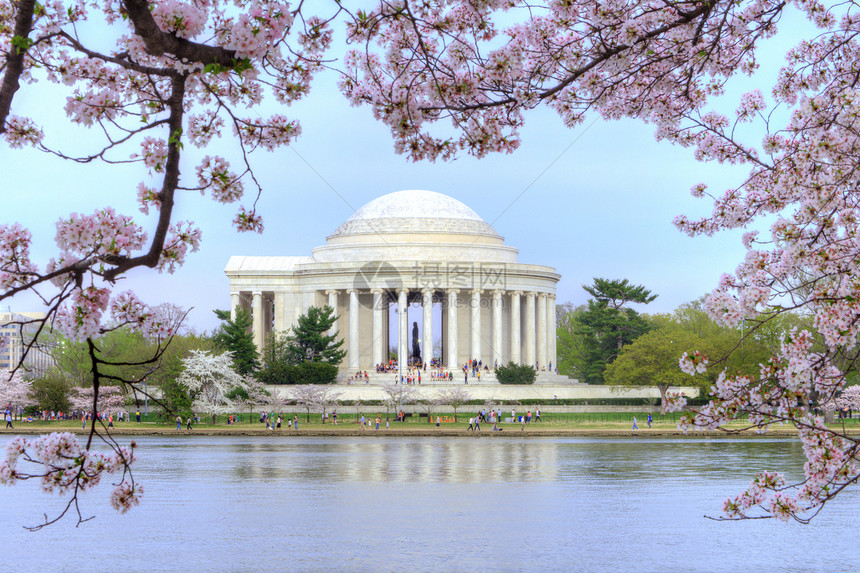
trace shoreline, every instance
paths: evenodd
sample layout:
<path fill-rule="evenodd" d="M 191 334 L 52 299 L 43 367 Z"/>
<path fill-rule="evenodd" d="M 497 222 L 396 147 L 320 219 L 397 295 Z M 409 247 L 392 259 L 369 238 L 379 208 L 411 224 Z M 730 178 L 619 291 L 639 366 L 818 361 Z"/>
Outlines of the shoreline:
<path fill-rule="evenodd" d="M 628 428 L 566 428 L 538 427 L 533 423 L 522 432 L 520 425 L 505 426 L 499 431 L 492 431 L 492 426 L 478 431 L 466 430 L 466 424 L 457 423 L 457 427 L 424 428 L 418 427 L 399 427 L 361 430 L 353 424 L 344 424 L 325 428 L 312 424 L 299 423 L 299 430 L 268 430 L 264 428 L 201 427 L 190 430 L 164 426 L 149 428 L 134 427 L 130 428 L 117 427 L 110 429 L 110 436 L 224 436 L 228 437 L 251 436 L 270 436 L 274 438 L 327 437 L 476 437 L 527 437 L 531 438 L 554 437 L 627 438 L 633 437 L 650 438 L 709 438 L 720 439 L 737 437 L 757 439 L 797 437 L 797 430 L 793 428 L 774 428 L 762 434 L 749 430 L 735 433 L 719 431 L 713 432 L 700 431 L 684 433 L 676 428 L 641 428 L 634 431 Z M 78 435 L 87 435 L 90 429 L 83 430 L 80 426 L 52 428 L 17 426 L 2 432 L 7 435 L 36 435 L 57 432 L 68 432 Z M 860 430 L 853 431 L 849 430 L 849 434 L 860 435 Z"/>

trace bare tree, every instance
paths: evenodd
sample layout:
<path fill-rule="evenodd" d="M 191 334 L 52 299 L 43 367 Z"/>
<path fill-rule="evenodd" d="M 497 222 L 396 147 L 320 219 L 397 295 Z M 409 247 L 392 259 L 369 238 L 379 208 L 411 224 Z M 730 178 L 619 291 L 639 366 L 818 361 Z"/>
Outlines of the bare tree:
<path fill-rule="evenodd" d="M 416 401 L 426 413 L 429 421 L 432 421 L 432 412 L 438 408 L 441 405 L 445 403 L 441 395 L 435 393 L 431 396 L 425 395 L 420 396 Z"/>
<path fill-rule="evenodd" d="M 306 422 L 310 423 L 310 412 L 312 408 L 315 408 L 319 401 L 319 393 L 320 387 L 315 385 L 297 385 L 292 388 L 293 397 L 298 405 L 306 408 L 307 412 Z"/>
<path fill-rule="evenodd" d="M 329 408 L 335 406 L 338 402 L 342 392 L 336 390 L 334 386 L 330 385 L 321 385 L 322 390 L 319 396 L 319 400 L 318 404 L 324 414 L 328 411 Z"/>
<path fill-rule="evenodd" d="M 290 403 L 290 399 L 280 392 L 280 391 L 276 389 L 267 393 L 264 402 L 266 406 L 274 411 L 276 411 L 280 414 L 282 414 L 286 406 Z"/>
<path fill-rule="evenodd" d="M 322 413 L 325 413 L 329 407 L 337 403 L 339 398 L 342 393 L 335 390 L 332 385 L 298 385 L 293 387 L 293 397 L 298 404 L 306 408 L 307 414 L 307 422 L 310 422 L 310 413 L 311 409 L 320 409 Z"/>
<path fill-rule="evenodd" d="M 384 400 L 388 414 L 393 406 L 397 412 L 400 410 L 403 403 L 409 403 L 414 401 L 417 395 L 417 389 L 413 386 L 401 384 L 391 384 L 385 383 L 382 388 L 387 397 Z"/>
<path fill-rule="evenodd" d="M 454 386 L 443 391 L 440 396 L 444 403 L 450 405 L 454 410 L 455 423 L 456 422 L 457 412 L 458 408 L 468 403 L 471 399 L 471 394 L 469 390 L 463 386 Z"/>
<path fill-rule="evenodd" d="M 234 401 L 238 404 L 243 404 L 249 408 L 249 424 L 253 419 L 253 407 L 261 404 L 268 405 L 271 398 L 271 393 L 265 389 L 265 385 L 254 377 L 250 376 L 245 377 L 246 386 L 239 392 L 234 393 Z"/>

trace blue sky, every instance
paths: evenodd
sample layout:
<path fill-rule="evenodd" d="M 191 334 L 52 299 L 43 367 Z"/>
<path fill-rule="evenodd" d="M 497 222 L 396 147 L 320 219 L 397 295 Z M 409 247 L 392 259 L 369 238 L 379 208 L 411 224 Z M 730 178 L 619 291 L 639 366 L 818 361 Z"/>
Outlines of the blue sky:
<path fill-rule="evenodd" d="M 374 121 L 368 108 L 351 108 L 336 90 L 333 75 L 319 77 L 309 98 L 284 112 L 302 123 L 303 134 L 292 147 L 255 155 L 252 161 L 264 191 L 257 208 L 265 219 L 265 234 L 237 234 L 230 225 L 235 209 L 185 191 L 177 200 L 176 220 L 193 219 L 203 231 L 203 245 L 175 275 L 158 275 L 148 270 L 133 270 L 121 288 L 135 288 L 150 303 L 169 301 L 192 308 L 189 324 L 199 330 L 210 330 L 218 324 L 211 309 L 229 307 L 229 284 L 222 271 L 230 255 L 306 255 L 358 208 L 380 195 L 403 189 L 427 189 L 451 195 L 473 208 L 518 250 L 520 262 L 554 266 L 561 275 L 557 301 L 583 304 L 588 297 L 581 287 L 595 277 L 625 278 L 645 286 L 660 296 L 641 311 L 666 312 L 711 290 L 722 272 L 731 271 L 744 257 L 739 232 L 692 239 L 678 232 L 671 223 L 676 214 L 699 216 L 709 212 L 710 201 L 689 196 L 690 186 L 704 180 L 717 193 L 741 181 L 747 169 L 698 163 L 689 150 L 654 141 L 652 127 L 633 120 L 607 122 L 591 117 L 581 126 L 569 131 L 551 110 L 535 110 L 527 115 L 520 149 L 511 155 L 498 155 L 479 160 L 465 157 L 446 163 L 413 163 L 395 154 L 386 127 Z M 14 150 L 1 148 L 0 223 L 20 222 L 34 231 L 34 259 L 42 265 L 55 251 L 53 241 L 56 220 L 72 211 L 89 213 L 100 206 L 113 205 L 118 211 L 133 214 L 150 230 L 155 222 L 136 211 L 135 188 L 145 175 L 140 166 L 76 165 L 30 150 Z M 50 143 L 86 152 L 89 134 L 64 127 L 63 101 L 52 87 L 25 86 L 15 112 L 38 112 Z M 732 97 L 757 85 L 770 85 L 781 62 L 784 45 L 777 42 L 761 56 L 762 68 L 757 78 L 733 82 Z M 22 297 L 6 303 L 18 311 L 39 310 L 35 298 Z M 224 142 L 204 152 L 229 155 L 234 148 Z M 193 153 L 188 154 L 182 170 L 193 177 Z M 732 111 L 737 100 L 730 97 L 725 111 Z"/>

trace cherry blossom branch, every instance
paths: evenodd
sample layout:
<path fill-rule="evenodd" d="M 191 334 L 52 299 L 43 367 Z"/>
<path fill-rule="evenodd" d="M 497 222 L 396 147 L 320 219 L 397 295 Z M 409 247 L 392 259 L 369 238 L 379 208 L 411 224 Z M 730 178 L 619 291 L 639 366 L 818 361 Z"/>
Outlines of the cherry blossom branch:
<path fill-rule="evenodd" d="M 13 98 L 20 86 L 19 79 L 24 69 L 24 61 L 31 41 L 29 37 L 32 29 L 34 12 L 36 0 L 17 0 L 12 47 L 5 56 L 5 69 L 2 84 L 0 84 L 0 134 L 5 133 L 6 129 L 6 122 L 9 115 Z"/>

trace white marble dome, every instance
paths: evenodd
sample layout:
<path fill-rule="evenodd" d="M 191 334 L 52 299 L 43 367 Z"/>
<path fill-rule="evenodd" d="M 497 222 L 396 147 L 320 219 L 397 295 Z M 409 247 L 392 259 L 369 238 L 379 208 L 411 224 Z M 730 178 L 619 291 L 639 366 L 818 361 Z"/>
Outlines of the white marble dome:
<path fill-rule="evenodd" d="M 357 210 L 327 238 L 326 245 L 313 249 L 314 260 L 323 261 L 417 260 L 422 261 L 438 260 L 516 262 L 517 250 L 504 244 L 504 239 L 472 209 L 460 201 L 442 193 L 425 190 L 403 190 L 384 195 L 369 202 Z"/>
<path fill-rule="evenodd" d="M 387 194 L 371 201 L 356 211 L 346 222 L 358 220 L 399 218 L 438 218 L 483 221 L 479 215 L 462 202 L 442 193 L 425 190 L 405 190 Z"/>

